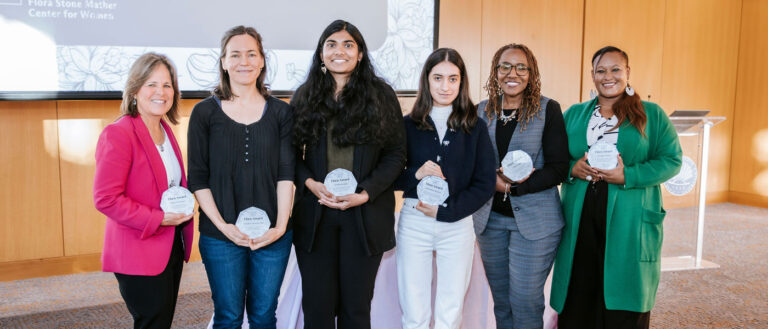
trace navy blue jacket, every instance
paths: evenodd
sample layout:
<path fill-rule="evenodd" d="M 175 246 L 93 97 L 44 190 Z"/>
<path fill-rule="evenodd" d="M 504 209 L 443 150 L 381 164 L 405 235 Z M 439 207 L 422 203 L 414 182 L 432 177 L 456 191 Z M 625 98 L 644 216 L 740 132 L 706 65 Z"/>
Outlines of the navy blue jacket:
<path fill-rule="evenodd" d="M 419 182 L 415 176 L 416 171 L 428 160 L 438 163 L 448 183 L 450 195 L 446 202 L 438 208 L 437 220 L 444 222 L 454 222 L 464 218 L 474 213 L 492 197 L 495 190 L 496 170 L 494 154 L 488 131 L 482 120 L 478 120 L 469 135 L 462 129 L 448 129 L 441 144 L 438 134 L 430 117 L 426 117 L 433 130 L 419 130 L 410 116 L 406 116 L 404 120 L 406 135 L 407 153 L 406 168 L 395 183 L 395 189 L 404 191 L 404 198 L 417 198 L 417 186 Z"/>

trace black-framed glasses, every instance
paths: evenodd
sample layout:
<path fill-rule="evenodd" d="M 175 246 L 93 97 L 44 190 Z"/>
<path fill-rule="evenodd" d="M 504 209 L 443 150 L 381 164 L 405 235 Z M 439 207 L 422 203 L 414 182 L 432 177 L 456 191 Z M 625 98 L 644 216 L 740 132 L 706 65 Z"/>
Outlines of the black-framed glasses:
<path fill-rule="evenodd" d="M 524 64 L 520 63 L 515 65 L 508 63 L 503 63 L 496 65 L 498 72 L 505 75 L 510 73 L 514 69 L 516 74 L 519 76 L 525 76 L 529 74 L 530 68 Z"/>

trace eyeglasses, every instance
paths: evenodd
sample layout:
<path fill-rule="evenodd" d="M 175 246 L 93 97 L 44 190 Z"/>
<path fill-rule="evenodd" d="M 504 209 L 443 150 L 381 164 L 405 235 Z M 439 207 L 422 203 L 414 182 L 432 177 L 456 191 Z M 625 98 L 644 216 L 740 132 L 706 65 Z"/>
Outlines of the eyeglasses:
<path fill-rule="evenodd" d="M 515 65 L 508 63 L 502 63 L 495 66 L 499 73 L 506 75 L 510 73 L 514 69 L 516 74 L 519 76 L 525 76 L 529 74 L 530 68 L 525 65 L 526 64 L 519 63 Z"/>

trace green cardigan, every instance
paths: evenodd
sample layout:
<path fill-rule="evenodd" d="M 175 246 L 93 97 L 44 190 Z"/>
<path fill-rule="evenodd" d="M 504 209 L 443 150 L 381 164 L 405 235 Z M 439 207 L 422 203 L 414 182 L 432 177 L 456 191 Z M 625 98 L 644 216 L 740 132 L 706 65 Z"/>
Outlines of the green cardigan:
<path fill-rule="evenodd" d="M 606 309 L 645 312 L 653 308 L 660 275 L 660 257 L 663 235 L 662 224 L 665 214 L 662 204 L 660 184 L 677 174 L 681 166 L 682 151 L 676 131 L 664 111 L 655 103 L 643 102 L 647 118 L 645 137 L 626 120 L 620 127 L 617 146 L 623 160 L 625 180 L 624 186 L 609 184 L 606 214 L 606 244 L 604 264 L 604 293 Z M 550 304 L 559 314 L 563 310 L 568 289 L 583 203 L 588 182 L 569 175 L 569 179 L 562 185 L 561 192 L 563 210 L 566 222 L 555 261 Z M 563 114 L 569 141 L 570 168 L 587 152 L 586 129 L 597 100 L 593 100 L 572 106 Z"/>

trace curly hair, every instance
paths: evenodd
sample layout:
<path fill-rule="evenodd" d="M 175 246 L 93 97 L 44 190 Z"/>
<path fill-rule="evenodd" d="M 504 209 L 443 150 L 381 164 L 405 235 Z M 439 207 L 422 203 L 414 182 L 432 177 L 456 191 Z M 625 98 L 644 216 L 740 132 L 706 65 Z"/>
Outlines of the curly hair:
<path fill-rule="evenodd" d="M 325 132 L 327 121 L 335 117 L 335 124 L 331 133 L 333 143 L 340 146 L 371 143 L 383 146 L 390 137 L 386 127 L 390 127 L 402 114 L 395 92 L 384 80 L 376 76 L 365 42 L 359 30 L 351 23 L 341 20 L 335 20 L 325 29 L 319 38 L 306 81 L 297 89 L 291 102 L 295 109 L 293 139 L 294 144 L 299 147 L 316 144 Z M 323 47 L 327 38 L 338 31 L 347 31 L 355 41 L 362 56 L 338 97 L 335 97 L 336 83 L 332 75 L 323 73 L 321 69 Z"/>
<path fill-rule="evenodd" d="M 525 129 L 526 125 L 534 116 L 538 116 L 541 111 L 540 101 L 541 93 L 541 81 L 537 61 L 531 50 L 526 45 L 513 43 L 499 48 L 494 55 L 491 64 L 490 74 L 485 84 L 484 88 L 488 94 L 488 103 L 485 108 L 485 112 L 489 120 L 494 116 L 498 117 L 501 113 L 502 99 L 504 95 L 498 79 L 498 65 L 502 54 L 509 49 L 518 49 L 524 53 L 528 62 L 530 70 L 527 85 L 523 92 L 523 98 L 522 103 L 517 115 L 518 121 L 521 125 L 521 129 Z"/>

